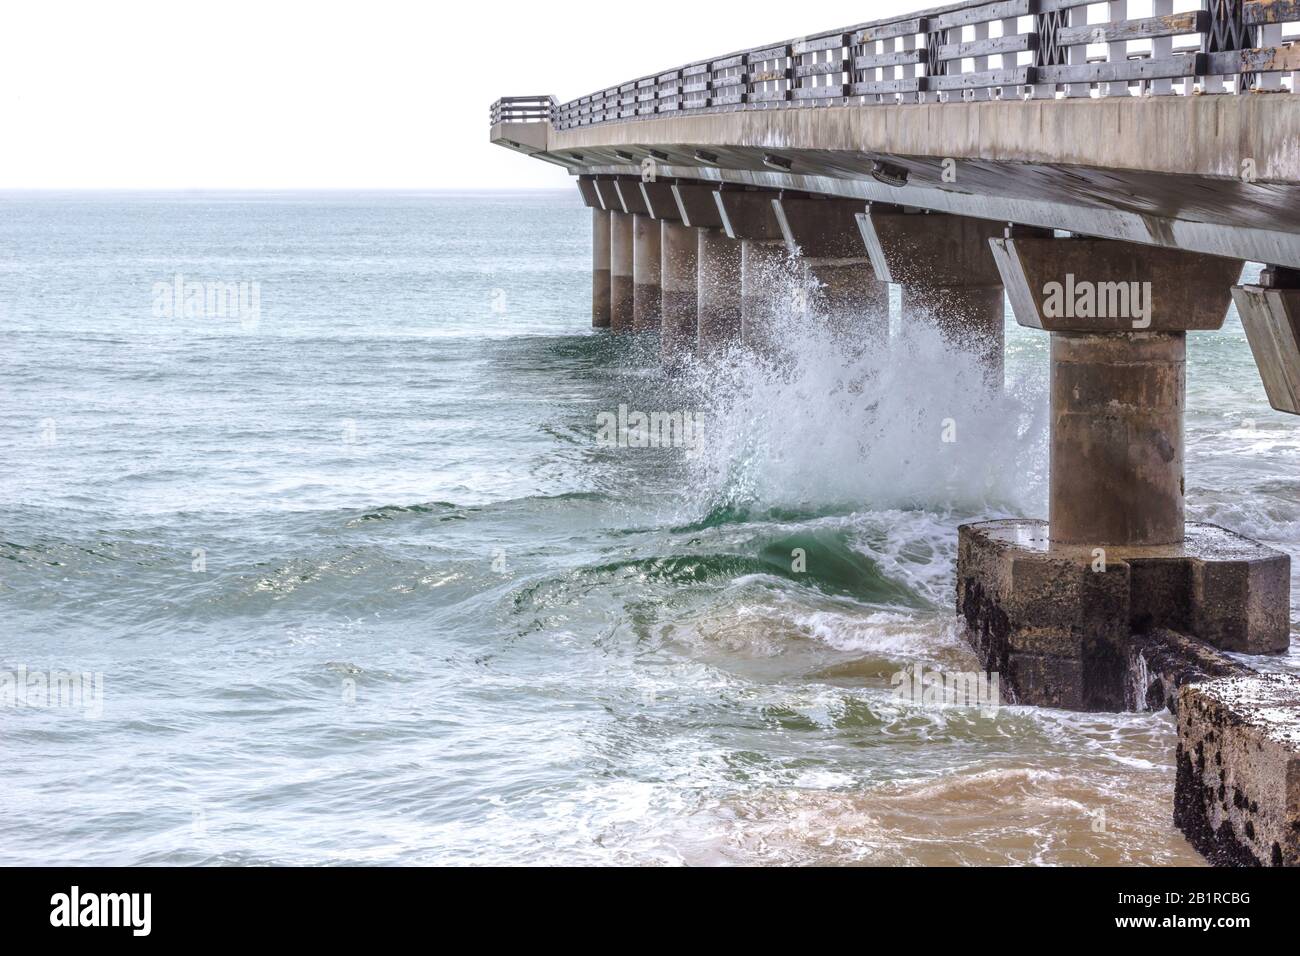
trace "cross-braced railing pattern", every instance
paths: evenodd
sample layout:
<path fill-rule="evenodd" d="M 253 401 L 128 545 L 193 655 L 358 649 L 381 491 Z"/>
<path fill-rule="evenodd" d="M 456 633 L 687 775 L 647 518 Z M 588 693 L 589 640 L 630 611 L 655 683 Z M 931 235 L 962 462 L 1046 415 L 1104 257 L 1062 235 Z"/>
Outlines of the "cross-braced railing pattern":
<path fill-rule="evenodd" d="M 494 102 L 490 109 L 490 121 L 493 126 L 499 123 L 549 121 L 553 120 L 556 103 L 554 96 L 539 96 L 504 97 Z"/>
<path fill-rule="evenodd" d="M 552 122 L 559 129 L 687 111 L 716 111 L 856 104 L 1027 98 L 1146 95 L 1300 90 L 1294 82 L 1300 63 L 1300 0 L 995 0 L 972 0 L 916 15 L 844 28 L 687 65 L 554 106 Z"/>

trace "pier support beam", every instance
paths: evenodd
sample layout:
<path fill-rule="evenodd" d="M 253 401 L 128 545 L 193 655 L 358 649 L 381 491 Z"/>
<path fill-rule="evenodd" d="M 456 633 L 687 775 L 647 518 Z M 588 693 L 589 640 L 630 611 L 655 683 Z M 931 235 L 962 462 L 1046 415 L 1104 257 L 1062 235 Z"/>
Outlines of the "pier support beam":
<path fill-rule="evenodd" d="M 989 249 L 989 240 L 1004 235 L 1005 223 L 946 214 L 910 213 L 873 206 L 857 217 L 863 242 L 879 280 L 901 283 L 902 322 L 932 320 L 950 344 L 980 358 L 990 384 L 1000 388 L 1003 380 L 1004 322 L 1004 298 L 1002 281 Z"/>
<path fill-rule="evenodd" d="M 788 254 L 799 257 L 806 285 L 815 287 L 823 311 L 834 329 L 863 344 L 876 344 L 887 340 L 889 331 L 889 300 L 888 283 L 879 280 L 862 247 L 856 216 L 864 211 L 864 204 L 856 201 L 825 198 L 800 199 L 781 197 L 772 201 Z"/>
<path fill-rule="evenodd" d="M 1300 414 L 1300 271 L 1271 266 L 1261 272 L 1258 284 L 1234 287 L 1233 296 L 1271 406 L 1275 409 L 1292 414 Z"/>
<path fill-rule="evenodd" d="M 661 222 L 661 248 L 662 256 L 661 279 L 662 290 L 661 305 L 661 359 L 668 368 L 683 365 L 695 351 L 698 334 L 697 323 L 698 297 L 698 246 L 697 229 L 677 221 L 666 219 Z"/>
<path fill-rule="evenodd" d="M 1136 636 L 1163 627 L 1226 650 L 1256 652 L 1285 650 L 1289 639 L 1289 557 L 1214 525 L 1185 525 L 1183 497 L 1184 332 L 1220 328 L 1241 262 L 1108 240 L 1006 237 L 990 242 L 1018 323 L 1052 334 L 1049 522 L 1021 519 L 967 524 L 959 530 L 958 603 L 976 650 L 1018 702 L 1085 710 L 1122 710 L 1130 699 Z"/>
<path fill-rule="evenodd" d="M 610 329 L 616 333 L 627 333 L 633 331 L 633 216 L 622 212 L 610 210 Z"/>
<path fill-rule="evenodd" d="M 633 219 L 633 331 L 638 332 L 659 332 L 661 314 L 661 246 L 660 225 L 646 213 L 635 213 Z"/>
<path fill-rule="evenodd" d="M 726 234 L 741 244 L 741 337 L 745 344 L 767 352 L 773 344 L 779 323 L 786 319 L 796 305 L 787 249 L 774 206 L 778 194 L 766 191 L 724 190 L 714 193 Z"/>

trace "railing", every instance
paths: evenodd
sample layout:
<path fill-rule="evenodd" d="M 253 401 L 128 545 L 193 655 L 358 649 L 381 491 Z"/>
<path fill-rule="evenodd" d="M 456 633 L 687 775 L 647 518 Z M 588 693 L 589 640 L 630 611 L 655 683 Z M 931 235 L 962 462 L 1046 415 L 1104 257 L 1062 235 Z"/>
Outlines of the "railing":
<path fill-rule="evenodd" d="M 503 97 L 492 104 L 490 110 L 490 125 L 506 122 L 524 122 L 553 121 L 556 107 L 555 97 L 549 96 L 540 96 Z"/>
<path fill-rule="evenodd" d="M 717 111 L 856 104 L 1065 97 L 1149 95 L 1300 90 L 1295 81 L 1300 62 L 1300 0 L 996 0 L 969 0 L 916 15 L 873 22 L 732 54 L 634 80 L 554 107 L 551 122 L 559 129 L 689 111 Z"/>

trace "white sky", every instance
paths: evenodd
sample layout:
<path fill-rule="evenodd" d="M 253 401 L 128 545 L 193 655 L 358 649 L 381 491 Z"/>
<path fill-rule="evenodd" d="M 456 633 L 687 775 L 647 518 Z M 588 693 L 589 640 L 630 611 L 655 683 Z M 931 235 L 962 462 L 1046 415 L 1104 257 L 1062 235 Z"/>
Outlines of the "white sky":
<path fill-rule="evenodd" d="M 640 76 L 739 49 L 934 6 L 938 0 L 825 0 L 812 6 L 764 1 L 738 4 L 649 2 L 472 0 L 458 4 L 385 0 L 290 2 L 286 0 L 95 0 L 4 0 L 0 5 L 0 189 L 59 188 L 510 188 L 564 186 L 570 179 L 561 169 L 488 145 L 488 106 L 499 95 L 555 94 L 562 101 Z"/>

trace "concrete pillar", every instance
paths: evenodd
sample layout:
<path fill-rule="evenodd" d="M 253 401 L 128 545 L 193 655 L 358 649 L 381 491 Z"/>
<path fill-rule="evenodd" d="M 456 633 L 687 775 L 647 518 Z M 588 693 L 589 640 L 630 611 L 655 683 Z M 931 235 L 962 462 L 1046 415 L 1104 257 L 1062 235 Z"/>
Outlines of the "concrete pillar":
<path fill-rule="evenodd" d="M 1051 414 L 1049 520 L 1050 541 L 1061 544 L 1138 546 L 1176 544 L 1184 539 L 1183 421 L 1185 402 L 1185 332 L 1102 333 L 1058 332 L 1051 335 Z"/>
<path fill-rule="evenodd" d="M 608 327 L 610 323 L 610 277 L 609 273 L 610 249 L 609 214 L 605 209 L 595 176 L 581 175 L 576 181 L 585 206 L 592 210 L 592 327 Z"/>
<path fill-rule="evenodd" d="M 799 256 L 807 286 L 815 286 L 820 308 L 834 328 L 862 344 L 879 344 L 889 338 L 889 300 L 888 283 L 879 280 L 863 248 L 856 216 L 865 210 L 865 203 L 850 200 L 783 198 L 773 199 L 773 205 L 789 254 Z"/>
<path fill-rule="evenodd" d="M 740 333 L 740 243 L 729 238 L 723 229 L 723 220 L 715 197 L 716 187 L 678 182 L 671 189 L 682 225 L 694 228 L 696 235 L 696 257 L 697 353 L 702 356 L 725 351 L 738 341 Z"/>
<path fill-rule="evenodd" d="M 1051 541 L 1058 544 L 1141 546 L 1176 544 L 1184 539 L 1183 424 L 1185 401 L 1185 331 L 1218 329 L 1224 322 L 1233 282 L 1242 269 L 1240 261 L 1107 240 L 1021 237 L 991 240 L 991 248 L 1019 324 L 1052 332 L 1051 439 L 1049 525 Z"/>
<path fill-rule="evenodd" d="M 1135 664 L 1151 634 L 1166 631 L 1183 635 L 1192 652 L 1166 640 L 1159 666 L 1183 673 L 1195 669 L 1198 641 L 1225 650 L 1259 653 L 1284 649 L 1289 642 L 1289 557 L 1222 528 L 1184 521 L 1183 435 L 1186 331 L 1220 328 L 1240 261 L 1110 240 L 1010 237 L 989 242 L 1018 324 L 1051 333 L 1051 446 L 1048 520 L 1010 519 L 961 526 L 958 553 L 958 609 L 966 618 L 969 637 L 988 669 L 996 669 L 1018 702 L 1088 710 L 1119 710 L 1150 695 L 1133 691 L 1135 681 L 1146 682 L 1149 666 Z"/>
<path fill-rule="evenodd" d="M 633 331 L 633 215 L 610 210 L 610 329 L 616 333 L 627 333 Z"/>
<path fill-rule="evenodd" d="M 636 213 L 633 218 L 633 331 L 639 332 L 659 331 L 661 316 L 661 231 L 659 223 L 646 214 Z"/>
<path fill-rule="evenodd" d="M 592 327 L 608 328 L 611 323 L 611 238 L 610 219 L 611 213 L 599 208 L 592 208 Z"/>
<path fill-rule="evenodd" d="M 902 322 L 932 319 L 950 345 L 976 355 L 984 366 L 989 383 L 1000 389 L 1003 380 L 1004 304 L 1002 282 L 988 247 L 989 239 L 1003 236 L 1005 223 L 944 214 L 908 213 L 873 206 L 857 217 L 863 242 L 879 280 L 901 283 Z"/>
<path fill-rule="evenodd" d="M 702 357 L 727 350 L 739 341 L 741 329 L 741 258 L 739 241 L 729 238 L 721 229 L 699 228 L 697 232 L 697 288 L 698 352 Z"/>
<path fill-rule="evenodd" d="M 778 323 L 786 319 L 798 305 L 793 299 L 794 283 L 784 239 L 772 201 L 780 194 L 769 191 L 733 190 L 719 189 L 714 195 L 726 235 L 741 242 L 741 337 L 745 344 L 763 349 L 769 348 L 773 341 Z"/>
<path fill-rule="evenodd" d="M 697 320 L 698 298 L 698 245 L 697 230 L 678 221 L 664 219 L 661 224 L 661 360 L 669 367 L 682 365 L 695 351 L 698 334 Z"/>

